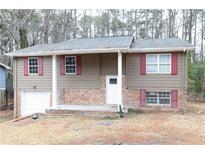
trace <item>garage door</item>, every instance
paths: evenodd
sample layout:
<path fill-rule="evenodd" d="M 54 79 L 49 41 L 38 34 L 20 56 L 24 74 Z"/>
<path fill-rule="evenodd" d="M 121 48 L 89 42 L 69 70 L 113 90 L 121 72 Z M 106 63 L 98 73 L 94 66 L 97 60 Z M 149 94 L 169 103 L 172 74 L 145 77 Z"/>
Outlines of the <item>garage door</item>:
<path fill-rule="evenodd" d="M 21 115 L 24 116 L 35 113 L 45 113 L 45 110 L 48 109 L 50 100 L 50 92 L 22 92 L 21 109 Z"/>

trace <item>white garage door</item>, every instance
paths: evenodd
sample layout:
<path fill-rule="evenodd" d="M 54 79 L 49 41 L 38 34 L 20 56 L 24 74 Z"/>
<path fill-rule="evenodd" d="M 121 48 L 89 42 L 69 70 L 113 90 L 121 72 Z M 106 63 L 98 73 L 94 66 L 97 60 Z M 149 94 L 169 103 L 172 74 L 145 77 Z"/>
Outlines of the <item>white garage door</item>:
<path fill-rule="evenodd" d="M 35 113 L 45 113 L 45 110 L 49 108 L 50 93 L 48 92 L 22 92 L 21 110 L 21 115 L 24 116 Z"/>

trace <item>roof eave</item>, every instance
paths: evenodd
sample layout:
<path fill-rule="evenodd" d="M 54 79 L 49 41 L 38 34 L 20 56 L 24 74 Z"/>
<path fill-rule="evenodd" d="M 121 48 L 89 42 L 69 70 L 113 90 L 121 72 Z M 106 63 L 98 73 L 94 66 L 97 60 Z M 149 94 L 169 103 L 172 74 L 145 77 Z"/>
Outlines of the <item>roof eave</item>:
<path fill-rule="evenodd" d="M 151 52 L 175 52 L 189 50 L 193 50 L 196 48 L 194 47 L 171 47 L 169 48 L 132 48 L 127 51 L 129 53 L 133 53 L 137 52 L 135 53 Z"/>
<path fill-rule="evenodd" d="M 129 48 L 125 47 L 127 48 L 117 48 L 101 49 L 89 49 L 73 50 L 64 50 L 48 51 L 32 52 L 27 53 L 23 53 L 17 52 L 9 53 L 5 54 L 5 55 L 13 57 L 18 57 L 35 56 L 48 56 L 55 55 L 72 54 L 86 54 L 103 53 L 113 53 L 121 51 L 122 52 L 126 52 Z"/>

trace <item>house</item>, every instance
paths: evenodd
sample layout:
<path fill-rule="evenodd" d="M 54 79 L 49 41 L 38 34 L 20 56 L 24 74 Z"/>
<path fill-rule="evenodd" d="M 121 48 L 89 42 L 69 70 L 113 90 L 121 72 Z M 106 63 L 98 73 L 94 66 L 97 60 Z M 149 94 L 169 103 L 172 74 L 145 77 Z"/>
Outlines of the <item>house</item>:
<path fill-rule="evenodd" d="M 6 55 L 13 56 L 14 83 L 15 97 L 14 112 L 15 116 L 22 116 L 38 112 L 44 112 L 48 109 L 59 110 L 103 110 L 112 108 L 117 110 L 121 107 L 123 109 L 130 108 L 139 108 L 144 109 L 156 107 L 166 110 L 179 110 L 184 109 L 185 101 L 185 95 L 187 87 L 187 52 L 194 49 L 191 44 L 178 38 L 160 39 L 135 40 L 133 36 L 120 36 L 118 37 L 92 38 L 67 40 L 61 43 L 38 45 L 16 51 Z"/>
<path fill-rule="evenodd" d="M 6 102 L 5 97 L 5 91 L 7 87 L 7 83 L 6 79 L 8 70 L 11 70 L 11 68 L 2 63 L 0 63 L 0 108 L 1 110 L 6 103 L 5 100 Z"/>

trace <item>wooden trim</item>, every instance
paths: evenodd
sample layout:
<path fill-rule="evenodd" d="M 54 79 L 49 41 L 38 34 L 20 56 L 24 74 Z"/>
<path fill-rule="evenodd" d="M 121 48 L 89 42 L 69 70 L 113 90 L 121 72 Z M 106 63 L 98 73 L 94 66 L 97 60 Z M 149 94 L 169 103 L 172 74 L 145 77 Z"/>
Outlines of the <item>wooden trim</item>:
<path fill-rule="evenodd" d="M 146 54 L 145 53 L 141 53 L 140 56 L 140 74 L 142 75 L 146 75 Z"/>
<path fill-rule="evenodd" d="M 62 55 L 60 57 L 60 75 L 65 75 L 65 57 L 66 56 Z"/>
<path fill-rule="evenodd" d="M 76 75 L 81 75 L 82 64 L 81 59 L 81 55 L 77 55 L 79 56 L 76 56 Z"/>
<path fill-rule="evenodd" d="M 171 56 L 171 74 L 173 75 L 177 75 L 178 69 L 178 54 L 176 53 L 172 53 Z M 182 56 L 183 58 L 183 53 Z"/>
<path fill-rule="evenodd" d="M 24 59 L 24 76 L 28 76 L 29 72 L 29 67 L 28 69 L 29 65 L 28 62 L 29 64 L 29 59 L 30 58 L 26 57 Z"/>
<path fill-rule="evenodd" d="M 39 76 L 43 76 L 43 57 L 38 57 L 38 72 Z"/>
<path fill-rule="evenodd" d="M 102 75 L 102 53 L 100 53 L 99 56 L 99 75 Z"/>

